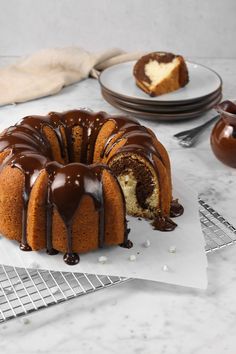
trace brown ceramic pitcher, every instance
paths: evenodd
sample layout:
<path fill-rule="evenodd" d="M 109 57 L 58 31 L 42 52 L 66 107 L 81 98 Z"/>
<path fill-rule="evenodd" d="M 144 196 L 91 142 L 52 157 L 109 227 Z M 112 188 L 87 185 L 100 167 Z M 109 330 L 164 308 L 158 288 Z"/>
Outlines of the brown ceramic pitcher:
<path fill-rule="evenodd" d="M 211 143 L 212 149 L 217 158 L 224 163 L 229 166 L 236 168 L 236 100 L 226 100 L 218 105 L 216 108 L 220 115 L 220 120 L 216 124 L 213 129 L 211 135 Z"/>

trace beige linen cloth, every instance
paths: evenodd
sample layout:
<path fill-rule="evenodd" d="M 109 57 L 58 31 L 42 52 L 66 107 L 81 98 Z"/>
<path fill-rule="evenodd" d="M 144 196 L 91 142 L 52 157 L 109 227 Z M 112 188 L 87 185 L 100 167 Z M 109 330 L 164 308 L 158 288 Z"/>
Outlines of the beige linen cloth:
<path fill-rule="evenodd" d="M 67 48 L 62 48 L 44 49 L 28 57 L 21 59 L 14 64 L 6 67 L 0 68 L 0 106 L 8 104 L 23 102 L 58 93 L 64 87 L 70 85 L 88 77 L 98 78 L 100 72 L 106 68 L 115 64 L 137 59 L 144 53 L 126 53 L 119 49 L 113 49 L 100 53 L 91 53 L 79 47 L 69 47 Z"/>

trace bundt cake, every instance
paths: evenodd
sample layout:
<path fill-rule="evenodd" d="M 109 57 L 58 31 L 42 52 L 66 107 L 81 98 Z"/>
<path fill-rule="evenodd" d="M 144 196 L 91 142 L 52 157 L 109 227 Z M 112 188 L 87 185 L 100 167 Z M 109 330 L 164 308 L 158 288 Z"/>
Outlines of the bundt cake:
<path fill-rule="evenodd" d="M 135 78 L 137 86 L 145 92 L 151 96 L 156 96 L 164 94 L 170 92 L 174 91 L 186 85 L 189 81 L 188 70 L 185 62 L 183 57 L 179 55 L 175 55 L 171 53 L 159 52 L 153 52 L 142 57 L 137 61 L 135 65 L 133 70 L 133 74 Z"/>
<path fill-rule="evenodd" d="M 69 264 L 76 264 L 79 260 L 78 253 L 86 252 L 107 245 L 120 245 L 130 248 L 132 244 L 127 237 L 126 209 L 129 214 L 153 219 L 156 228 L 164 230 L 172 230 L 177 225 L 168 217 L 180 215 L 183 210 L 177 201 L 172 202 L 170 164 L 167 152 L 151 131 L 132 119 L 118 116 L 110 116 L 103 112 L 94 113 L 83 110 L 73 110 L 62 113 L 51 112 L 46 116 L 27 116 L 15 125 L 5 130 L 0 136 L 0 233 L 11 239 L 17 240 L 20 244 L 20 248 L 25 251 L 47 249 L 48 254 L 54 254 L 60 251 L 65 253 L 64 260 Z"/>

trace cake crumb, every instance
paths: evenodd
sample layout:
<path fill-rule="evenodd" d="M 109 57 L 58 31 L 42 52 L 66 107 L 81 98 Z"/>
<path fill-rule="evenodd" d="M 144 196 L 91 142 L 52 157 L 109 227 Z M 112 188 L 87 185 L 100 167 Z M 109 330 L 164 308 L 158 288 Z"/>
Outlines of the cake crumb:
<path fill-rule="evenodd" d="M 130 261 L 136 261 L 136 256 L 134 255 L 130 255 L 129 258 Z"/>
<path fill-rule="evenodd" d="M 168 251 L 170 252 L 168 253 L 176 253 L 176 246 L 172 245 L 173 246 L 170 246 Z"/>
<path fill-rule="evenodd" d="M 26 325 L 30 324 L 30 320 L 26 318 L 25 317 L 23 321 L 25 325 Z"/>
<path fill-rule="evenodd" d="M 144 247 L 146 248 L 150 247 L 151 243 L 149 242 L 151 241 L 147 239 L 143 244 Z"/>
<path fill-rule="evenodd" d="M 98 262 L 102 264 L 105 264 L 107 262 L 108 258 L 105 256 L 101 256 L 98 258 Z"/>
<path fill-rule="evenodd" d="M 20 319 L 21 322 L 25 325 L 26 325 L 30 324 L 30 320 L 27 318 L 24 317 Z"/>
<path fill-rule="evenodd" d="M 164 272 L 168 272 L 169 270 L 168 264 L 167 266 L 166 264 L 162 266 L 162 269 Z"/>

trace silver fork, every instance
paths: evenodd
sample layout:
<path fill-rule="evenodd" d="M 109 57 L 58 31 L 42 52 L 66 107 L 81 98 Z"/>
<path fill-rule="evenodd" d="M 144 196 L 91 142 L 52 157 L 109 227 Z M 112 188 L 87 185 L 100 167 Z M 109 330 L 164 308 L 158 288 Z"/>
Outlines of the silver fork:
<path fill-rule="evenodd" d="M 208 121 L 201 125 L 196 127 L 189 130 L 183 131 L 176 134 L 173 136 L 179 140 L 179 144 L 184 147 L 190 147 L 194 145 L 197 141 L 199 137 L 207 127 L 211 125 L 214 122 L 218 120 L 220 115 L 218 114 L 212 118 Z"/>

